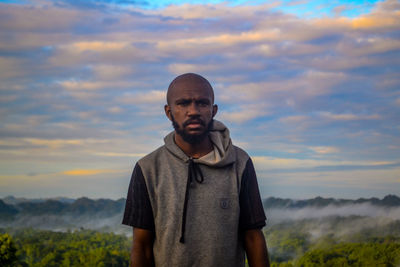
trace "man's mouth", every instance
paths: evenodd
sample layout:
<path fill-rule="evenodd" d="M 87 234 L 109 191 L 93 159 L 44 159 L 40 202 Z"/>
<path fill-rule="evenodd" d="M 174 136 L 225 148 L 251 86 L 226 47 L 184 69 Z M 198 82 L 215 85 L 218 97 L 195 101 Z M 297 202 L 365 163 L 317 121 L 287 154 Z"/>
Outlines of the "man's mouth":
<path fill-rule="evenodd" d="M 203 126 L 205 125 L 203 121 L 199 120 L 191 120 L 184 123 L 185 128 L 186 126 L 190 126 L 192 128 Z"/>

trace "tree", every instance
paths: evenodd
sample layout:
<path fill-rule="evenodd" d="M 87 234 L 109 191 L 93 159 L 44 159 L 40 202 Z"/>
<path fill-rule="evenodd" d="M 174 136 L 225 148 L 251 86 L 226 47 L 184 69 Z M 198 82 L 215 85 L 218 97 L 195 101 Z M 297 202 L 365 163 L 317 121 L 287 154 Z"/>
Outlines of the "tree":
<path fill-rule="evenodd" d="M 0 234 L 0 266 L 6 267 L 9 266 L 15 266 L 18 261 L 16 254 L 17 249 L 16 249 L 14 244 L 10 235 L 6 234 Z"/>
<path fill-rule="evenodd" d="M 384 244 L 378 243 L 342 243 L 344 244 L 339 244 L 326 249 L 314 249 L 307 252 L 297 261 L 297 266 L 309 267 L 328 266 L 396 266 L 400 263 L 400 243 L 394 243 Z"/>

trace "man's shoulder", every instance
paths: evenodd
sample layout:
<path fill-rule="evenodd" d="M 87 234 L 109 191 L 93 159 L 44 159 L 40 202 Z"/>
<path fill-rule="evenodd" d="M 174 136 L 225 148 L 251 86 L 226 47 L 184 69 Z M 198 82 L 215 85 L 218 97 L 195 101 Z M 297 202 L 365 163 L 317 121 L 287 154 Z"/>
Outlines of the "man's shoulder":
<path fill-rule="evenodd" d="M 162 155 L 166 148 L 165 149 L 165 145 L 163 145 L 146 155 L 137 161 L 139 165 L 146 164 L 153 162 L 154 162 Z"/>
<path fill-rule="evenodd" d="M 246 162 L 250 157 L 248 153 L 243 149 L 235 145 L 232 145 L 234 149 L 237 156 L 237 159 L 240 160 L 244 161 Z"/>

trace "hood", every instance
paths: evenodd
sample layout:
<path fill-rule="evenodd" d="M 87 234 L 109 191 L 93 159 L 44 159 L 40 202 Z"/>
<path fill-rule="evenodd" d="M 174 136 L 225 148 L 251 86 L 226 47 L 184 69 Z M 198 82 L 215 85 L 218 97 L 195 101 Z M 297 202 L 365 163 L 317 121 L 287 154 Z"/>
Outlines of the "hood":
<path fill-rule="evenodd" d="M 231 141 L 229 131 L 227 127 L 221 122 L 213 119 L 213 123 L 209 135 L 210 139 L 214 146 L 218 151 L 221 157 L 219 161 L 212 163 L 198 159 L 192 160 L 197 163 L 206 165 L 214 167 L 222 167 L 231 164 L 235 162 L 235 157 L 234 148 Z M 177 146 L 174 140 L 175 130 L 167 135 L 164 139 L 165 145 L 169 152 L 185 162 L 189 162 L 189 157 Z"/>

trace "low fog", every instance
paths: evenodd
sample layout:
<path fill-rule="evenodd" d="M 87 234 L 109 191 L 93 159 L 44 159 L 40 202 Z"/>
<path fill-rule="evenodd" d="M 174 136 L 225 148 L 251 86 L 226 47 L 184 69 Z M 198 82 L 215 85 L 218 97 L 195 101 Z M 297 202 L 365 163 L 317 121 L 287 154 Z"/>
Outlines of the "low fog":
<path fill-rule="evenodd" d="M 362 204 L 354 204 L 342 206 L 338 206 L 330 205 L 325 207 L 319 208 L 312 207 L 279 209 L 275 208 L 270 209 L 266 209 L 266 214 L 268 218 L 270 223 L 278 223 L 283 221 L 294 220 L 313 219 L 317 219 L 327 217 L 338 216 L 342 217 L 355 216 L 369 217 L 376 218 L 381 218 L 387 220 L 400 220 L 400 207 L 394 207 L 392 208 L 379 206 L 375 206 L 368 203 L 364 203 Z"/>
<path fill-rule="evenodd" d="M 271 209 L 266 210 L 268 220 L 265 229 L 267 237 L 271 231 L 288 231 L 291 233 L 302 233 L 308 235 L 307 239 L 312 242 L 320 238 L 329 236 L 342 242 L 357 242 L 357 238 L 361 239 L 381 236 L 400 235 L 400 207 L 387 207 L 377 206 L 366 203 L 363 204 L 355 204 L 340 206 L 335 206 L 331 205 L 320 208 L 307 207 L 303 208 Z"/>
<path fill-rule="evenodd" d="M 122 225 L 122 214 L 117 214 L 110 217 L 106 217 L 98 215 L 83 215 L 79 216 L 73 215 L 18 215 L 12 220 L 0 221 L 0 228 L 32 228 L 44 230 L 60 231 L 64 232 L 67 231 L 71 231 L 79 229 L 88 229 L 109 232 L 113 232 L 119 234 L 132 235 L 132 230 L 130 227 Z"/>
<path fill-rule="evenodd" d="M 318 237 L 322 235 L 331 233 L 337 236 L 343 236 L 353 233 L 355 230 L 360 231 L 367 229 L 373 230 L 380 227 L 384 227 L 400 220 L 400 207 L 390 207 L 375 206 L 368 203 L 339 206 L 330 205 L 320 208 L 311 207 L 299 208 L 276 208 L 266 209 L 267 221 L 267 228 L 276 226 L 283 227 L 284 224 L 299 225 L 302 220 L 303 230 L 309 232 L 311 236 Z M 83 214 L 78 216 L 66 214 L 60 215 L 47 214 L 45 215 L 23 214 L 18 214 L 12 219 L 0 219 L 0 228 L 24 228 L 29 227 L 37 229 L 57 231 L 65 231 L 81 229 L 89 229 L 116 233 L 120 234 L 131 235 L 132 231 L 130 227 L 121 224 L 123 212 L 110 216 L 106 216 L 101 213 L 92 215 Z"/>

